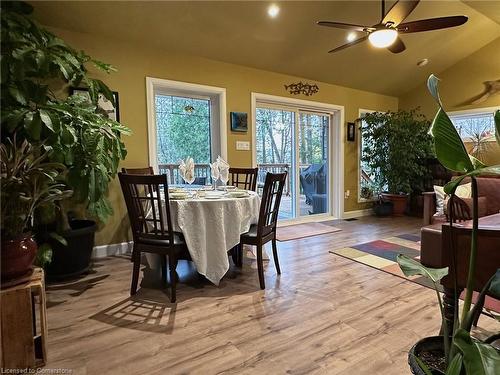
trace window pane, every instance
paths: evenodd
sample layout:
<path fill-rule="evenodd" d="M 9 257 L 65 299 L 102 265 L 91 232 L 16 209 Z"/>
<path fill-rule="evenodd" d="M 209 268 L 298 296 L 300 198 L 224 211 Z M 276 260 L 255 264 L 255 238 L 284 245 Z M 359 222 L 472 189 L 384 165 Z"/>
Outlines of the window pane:
<path fill-rule="evenodd" d="M 189 156 L 193 157 L 195 163 L 209 163 L 211 158 L 210 119 L 210 100 L 185 97 L 162 95 L 157 94 L 155 97 L 155 103 L 157 134 L 157 140 L 158 164 L 178 164 L 179 160 L 184 159 Z"/>
<path fill-rule="evenodd" d="M 484 113 L 480 114 L 475 114 L 455 116 L 451 116 L 451 119 L 455 126 L 458 132 L 462 138 L 473 140 L 478 139 L 492 137 L 494 134 L 494 119 L 492 113 Z"/>
<path fill-rule="evenodd" d="M 360 142 L 359 163 L 359 172 L 360 174 L 359 179 L 360 183 L 358 196 L 362 200 L 368 200 L 373 199 L 373 193 L 374 185 L 373 185 L 375 174 L 370 168 L 367 162 L 362 160 L 363 156 L 363 150 L 366 145 L 363 141 L 363 132 L 359 131 Z M 366 124 L 362 119 L 361 126 L 362 128 L 366 126 Z"/>

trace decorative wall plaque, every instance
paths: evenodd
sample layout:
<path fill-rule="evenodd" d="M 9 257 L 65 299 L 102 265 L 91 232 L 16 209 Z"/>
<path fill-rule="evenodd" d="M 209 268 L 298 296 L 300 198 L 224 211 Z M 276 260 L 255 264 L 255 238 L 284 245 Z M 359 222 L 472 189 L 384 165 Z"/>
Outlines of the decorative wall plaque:
<path fill-rule="evenodd" d="M 311 96 L 319 91 L 319 89 L 318 85 L 300 82 L 296 83 L 292 83 L 288 85 L 284 85 L 285 88 L 290 94 L 297 95 L 303 94 L 307 96 Z"/>

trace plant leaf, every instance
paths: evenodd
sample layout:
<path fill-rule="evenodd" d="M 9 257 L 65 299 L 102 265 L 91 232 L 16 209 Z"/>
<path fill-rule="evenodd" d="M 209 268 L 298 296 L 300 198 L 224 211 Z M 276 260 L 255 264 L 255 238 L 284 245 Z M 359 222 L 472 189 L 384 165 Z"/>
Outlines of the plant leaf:
<path fill-rule="evenodd" d="M 446 113 L 443 108 L 439 93 L 438 87 L 439 79 L 435 76 L 431 74 L 428 79 L 427 86 L 429 91 L 439 106 L 440 107 L 431 125 L 429 132 L 434 138 L 436 155 L 440 162 L 447 168 L 454 171 L 463 173 L 472 171 L 474 168 L 463 142 L 455 127 Z"/>
<path fill-rule="evenodd" d="M 49 236 L 57 241 L 61 244 L 65 246 L 67 246 L 67 240 L 63 237 L 57 233 L 55 232 L 51 232 L 50 231 Z"/>
<path fill-rule="evenodd" d="M 449 365 L 446 372 L 446 375 L 460 375 L 462 369 L 463 357 L 460 353 L 457 353 L 452 360 Z"/>
<path fill-rule="evenodd" d="M 489 294 L 497 299 L 500 299 L 500 267 L 496 272 L 491 282 L 489 289 Z"/>
<path fill-rule="evenodd" d="M 467 374 L 472 374 L 497 375 L 498 364 L 500 363 L 500 354 L 490 345 L 473 340 L 468 332 L 463 329 L 458 329 L 453 338 L 453 342 L 463 354 L 463 363 Z"/>
<path fill-rule="evenodd" d="M 397 262 L 405 275 L 406 276 L 421 275 L 426 277 L 430 279 L 436 283 L 448 274 L 448 267 L 442 268 L 431 268 L 423 266 L 421 263 L 407 256 L 402 254 L 398 254 L 397 258 Z"/>
<path fill-rule="evenodd" d="M 427 365 L 417 356 L 413 354 L 413 356 L 415 359 L 417 363 L 422 370 L 426 375 L 432 375 L 432 373 Z"/>
<path fill-rule="evenodd" d="M 434 139 L 435 152 L 437 157 L 445 167 L 456 172 L 465 173 L 472 171 L 474 168 L 462 140 L 453 124 L 446 113 L 442 108 L 439 109 L 431 125 L 430 132 Z"/>

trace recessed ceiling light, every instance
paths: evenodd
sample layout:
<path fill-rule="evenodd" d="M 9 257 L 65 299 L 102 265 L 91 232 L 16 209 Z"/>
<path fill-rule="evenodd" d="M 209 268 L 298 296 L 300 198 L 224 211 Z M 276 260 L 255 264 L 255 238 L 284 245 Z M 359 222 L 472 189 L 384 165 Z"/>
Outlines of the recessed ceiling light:
<path fill-rule="evenodd" d="M 428 64 L 429 60 L 426 58 L 423 59 L 417 62 L 417 66 L 422 67 Z"/>
<path fill-rule="evenodd" d="M 348 42 L 351 42 L 355 40 L 356 38 L 356 33 L 354 32 L 350 32 L 347 36 L 346 38 Z"/>
<path fill-rule="evenodd" d="M 280 11 L 280 9 L 276 4 L 272 4 L 268 7 L 267 11 L 268 15 L 272 18 L 273 18 L 277 17 Z"/>

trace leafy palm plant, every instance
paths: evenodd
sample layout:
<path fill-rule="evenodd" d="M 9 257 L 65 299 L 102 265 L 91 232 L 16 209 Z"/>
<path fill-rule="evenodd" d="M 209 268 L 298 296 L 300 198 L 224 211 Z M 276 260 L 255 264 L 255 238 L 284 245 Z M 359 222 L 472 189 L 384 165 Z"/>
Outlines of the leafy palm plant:
<path fill-rule="evenodd" d="M 481 175 L 500 175 L 500 165 L 487 166 L 473 156 L 468 154 L 464 144 L 455 127 L 443 108 L 438 89 L 438 78 L 431 74 L 427 83 L 429 91 L 438 104 L 439 108 L 430 128 L 430 133 L 434 139 L 435 149 L 438 160 L 449 170 L 460 173 L 459 177 L 449 182 L 444 188 L 445 192 L 453 196 L 457 187 L 468 176 L 471 180 L 473 205 L 473 221 L 471 237 L 471 247 L 465 296 L 461 316 L 455 315 L 453 327 L 453 332 L 448 332 L 447 324 L 443 324 L 443 334 L 447 375 L 460 375 L 465 368 L 465 373 L 469 375 L 496 375 L 500 364 L 500 356 L 496 349 L 487 343 L 473 339 L 470 334 L 473 320 L 479 305 L 472 306 L 472 299 L 474 287 L 477 251 L 478 223 L 478 200 L 477 177 Z M 423 266 L 418 262 L 404 255 L 399 255 L 397 260 L 402 270 L 406 276 L 419 274 L 428 278 L 432 281 L 435 287 L 442 316 L 444 321 L 443 303 L 437 285 L 440 280 L 448 274 L 448 268 L 434 269 Z M 500 299 L 500 268 L 482 290 L 478 299 L 488 292 Z M 494 116 L 496 131 L 496 140 L 500 145 L 500 111 L 496 110 Z M 417 358 L 422 368 L 427 374 L 431 374 L 430 370 Z M 450 226 L 454 220 L 450 218 Z"/>

